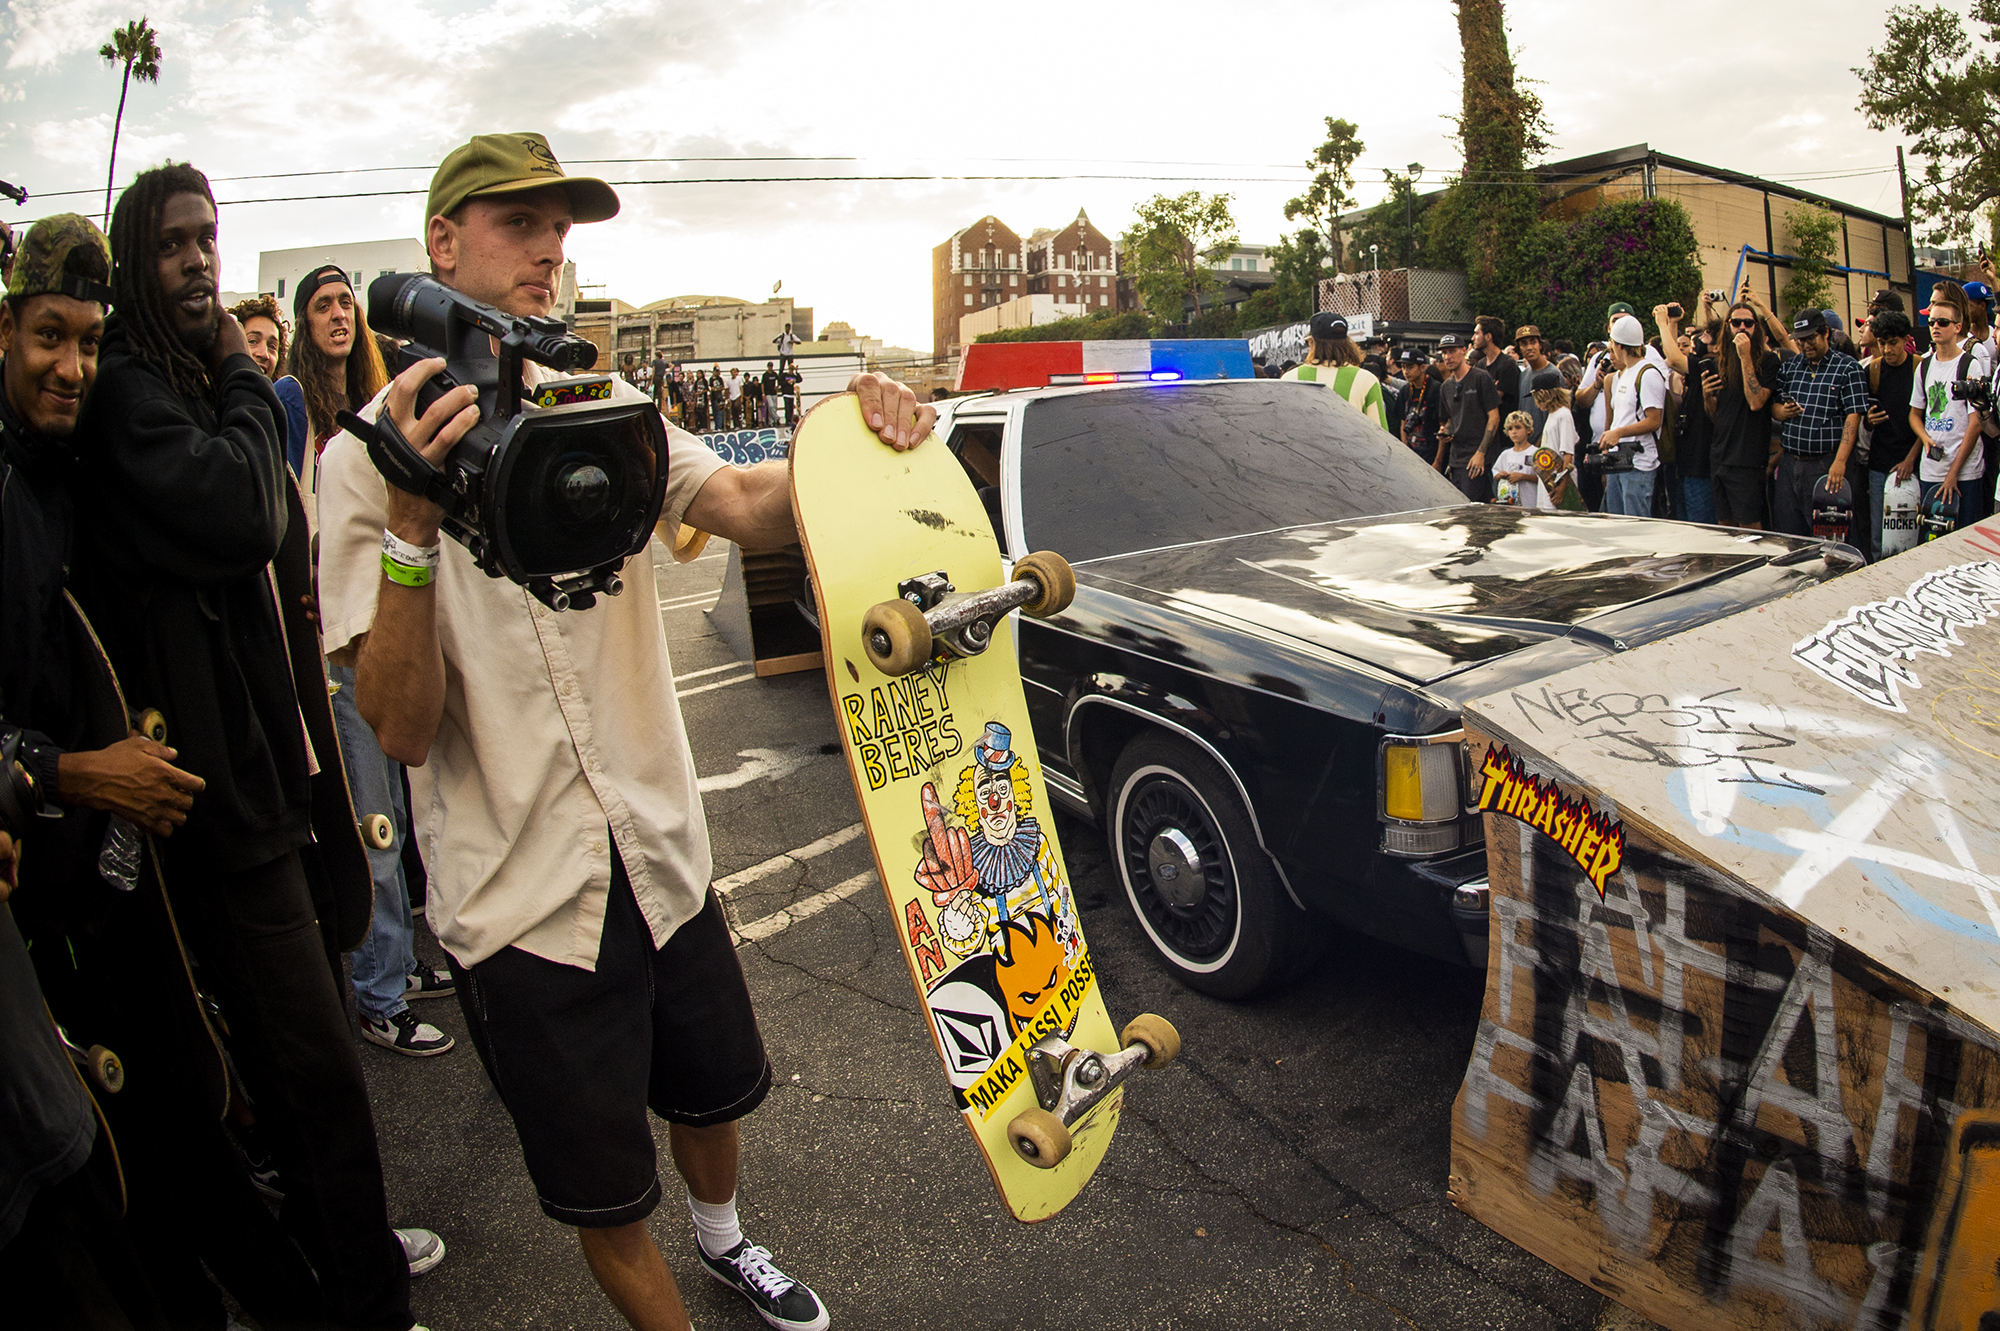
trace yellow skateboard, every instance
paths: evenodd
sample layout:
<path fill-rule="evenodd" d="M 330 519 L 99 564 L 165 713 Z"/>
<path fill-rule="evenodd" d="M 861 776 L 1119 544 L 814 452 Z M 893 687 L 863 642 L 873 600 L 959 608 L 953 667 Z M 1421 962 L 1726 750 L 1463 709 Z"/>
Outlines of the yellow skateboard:
<path fill-rule="evenodd" d="M 938 439 L 898 454 L 865 426 L 856 398 L 844 394 L 815 405 L 799 426 L 789 457 L 792 500 L 815 596 L 829 684 L 854 786 L 912 979 L 962 1114 L 1012 1215 L 1030 1222 L 1053 1216 L 1078 1194 L 1104 1156 L 1119 1117 L 1124 1080 L 1140 1066 L 1162 1067 L 1178 1053 L 1179 1037 L 1167 1021 L 1147 1013 L 1117 1032 L 1104 1006 L 1054 826 L 1026 711 L 1009 612 L 1052 615 L 1068 605 L 1075 585 L 1067 563 L 1046 552 L 1028 556 L 1004 582 L 999 546 L 969 478 Z"/>

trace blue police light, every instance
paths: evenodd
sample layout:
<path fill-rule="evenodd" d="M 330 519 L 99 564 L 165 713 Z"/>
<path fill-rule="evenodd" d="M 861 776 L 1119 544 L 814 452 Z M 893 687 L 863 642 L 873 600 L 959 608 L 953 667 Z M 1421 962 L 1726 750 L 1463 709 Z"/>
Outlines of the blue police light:
<path fill-rule="evenodd" d="M 1177 381 L 1183 377 L 1178 371 L 1156 371 L 1149 374 L 1149 379 L 1154 382 Z"/>

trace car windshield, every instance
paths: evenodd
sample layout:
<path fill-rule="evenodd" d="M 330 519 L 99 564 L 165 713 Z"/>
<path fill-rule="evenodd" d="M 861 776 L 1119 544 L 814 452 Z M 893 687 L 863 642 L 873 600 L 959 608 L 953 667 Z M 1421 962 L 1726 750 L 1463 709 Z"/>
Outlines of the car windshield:
<path fill-rule="evenodd" d="M 1293 381 L 1250 380 L 1120 389 L 1047 398 L 1027 403 L 1022 430 L 1021 495 L 1027 547 L 1058 551 L 1071 562 L 1261 531 L 1461 503 L 1463 497 L 1446 479 L 1323 385 Z"/>

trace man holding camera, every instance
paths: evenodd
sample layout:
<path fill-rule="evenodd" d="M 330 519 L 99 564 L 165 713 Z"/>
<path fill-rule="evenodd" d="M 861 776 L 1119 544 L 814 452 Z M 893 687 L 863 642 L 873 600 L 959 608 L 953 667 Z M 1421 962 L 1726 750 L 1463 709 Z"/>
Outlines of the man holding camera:
<path fill-rule="evenodd" d="M 689 1324 L 673 1277 L 645 1225 L 662 1196 L 648 1111 L 667 1121 L 673 1161 L 686 1183 L 703 1268 L 747 1298 L 770 1325 L 804 1331 L 828 1324 L 820 1300 L 741 1234 L 736 1212 L 740 1121 L 768 1092 L 772 1075 L 719 900 L 710 889 L 710 847 L 646 553 L 626 561 L 624 592 L 585 609 L 554 613 L 516 584 L 485 576 L 458 542 L 440 542 L 442 509 L 383 481 L 357 438 L 343 432 L 323 454 L 321 591 L 331 660 L 355 666 L 357 703 L 390 756 L 408 764 L 430 880 L 429 919 L 449 955 L 471 1040 L 511 1115 L 544 1213 L 575 1228 L 592 1276 L 633 1327 L 682 1329 Z M 620 201 L 604 181 L 566 176 L 539 134 L 481 135 L 448 156 L 431 181 L 425 237 L 436 281 L 515 316 L 547 314 L 570 226 L 614 217 Z M 785 464 L 730 468 L 691 435 L 669 426 L 663 534 L 685 524 L 755 549 L 796 540 Z M 405 370 L 362 416 L 385 414 L 433 465 L 479 422 L 475 392 L 456 387 L 416 417 L 417 390 L 445 365 L 432 359 Z M 936 413 L 890 380 L 863 374 L 850 385 L 885 442 L 906 449 L 929 434 Z"/>
<path fill-rule="evenodd" d="M 1666 371 L 1649 356 L 1643 327 L 1635 316 L 1627 314 L 1613 320 L 1611 354 L 1613 373 L 1608 394 L 1612 424 L 1594 440 L 1593 449 L 1604 459 L 1604 512 L 1639 517 L 1651 517 L 1653 492 L 1659 466 L 1658 442 L 1668 390 Z M 1623 463 L 1611 464 L 1613 454 L 1624 457 Z"/>
<path fill-rule="evenodd" d="M 1813 485 L 1824 476 L 1836 488 L 1846 480 L 1847 465 L 1867 409 L 1867 381 L 1855 359 L 1831 347 L 1832 332 L 1821 310 L 1807 309 L 1794 318 L 1789 331 L 1799 353 L 1783 360 L 1779 366 L 1772 417 L 1782 424 L 1782 448 L 1774 478 L 1772 524 L 1775 530 L 1792 535 L 1812 535 Z"/>

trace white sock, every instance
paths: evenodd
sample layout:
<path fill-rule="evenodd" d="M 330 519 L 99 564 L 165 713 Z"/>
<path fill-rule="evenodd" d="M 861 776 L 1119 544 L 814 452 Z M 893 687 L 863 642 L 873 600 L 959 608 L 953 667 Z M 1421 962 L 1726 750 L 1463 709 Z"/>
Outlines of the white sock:
<path fill-rule="evenodd" d="M 710 1258 L 719 1258 L 743 1241 L 734 1194 L 725 1203 L 709 1204 L 698 1200 L 690 1192 L 688 1202 L 701 1248 Z"/>

